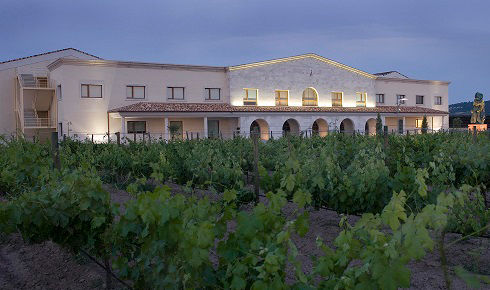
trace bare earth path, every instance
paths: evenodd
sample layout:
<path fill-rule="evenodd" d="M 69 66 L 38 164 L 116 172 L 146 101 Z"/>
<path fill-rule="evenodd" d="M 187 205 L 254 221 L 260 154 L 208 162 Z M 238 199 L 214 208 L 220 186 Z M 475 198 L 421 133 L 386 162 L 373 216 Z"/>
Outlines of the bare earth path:
<path fill-rule="evenodd" d="M 34 245 L 25 244 L 19 235 L 12 235 L 8 237 L 0 236 L 0 289 L 103 289 L 105 285 L 105 272 L 94 263 L 79 255 L 75 256 L 51 242 Z M 305 271 L 309 271 L 312 266 L 308 256 L 321 254 L 315 245 L 315 240 L 318 235 L 325 241 L 330 244 L 340 231 L 338 224 L 340 217 L 335 211 L 320 210 L 310 212 L 310 230 L 304 238 L 294 237 L 300 256 Z M 447 251 L 449 266 L 462 265 L 467 269 L 483 274 L 490 275 L 490 238 L 471 238 L 455 245 Z M 409 265 L 412 273 L 410 289 L 445 289 L 439 255 L 435 252 L 427 254 L 421 261 L 414 261 Z M 111 192 L 112 202 L 123 203 L 132 198 L 124 191 L 105 186 Z M 464 282 L 452 275 L 453 289 L 469 289 Z M 456 234 L 447 234 L 446 243 L 461 237 Z M 287 205 L 283 212 L 288 216 L 294 210 L 293 205 Z M 181 191 L 178 185 L 170 185 L 174 192 Z M 348 219 L 353 224 L 358 217 L 353 216 Z M 483 289 L 490 289 L 490 285 L 483 285 Z M 112 283 L 117 287 L 123 287 L 117 282 Z M 199 191 L 200 194 L 207 191 Z"/>

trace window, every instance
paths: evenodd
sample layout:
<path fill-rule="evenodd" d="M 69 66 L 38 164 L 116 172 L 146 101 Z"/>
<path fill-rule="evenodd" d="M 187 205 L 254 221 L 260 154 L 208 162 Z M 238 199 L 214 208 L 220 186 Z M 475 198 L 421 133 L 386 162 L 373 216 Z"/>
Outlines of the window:
<path fill-rule="evenodd" d="M 343 93 L 341 92 L 332 92 L 331 94 L 332 102 L 332 106 L 335 107 L 342 107 L 342 97 Z"/>
<path fill-rule="evenodd" d="M 127 99 L 144 99 L 145 97 L 145 86 L 141 86 L 129 85 L 126 87 L 126 91 Z"/>
<path fill-rule="evenodd" d="M 61 101 L 62 99 L 62 89 L 61 85 L 58 85 L 57 88 L 56 93 L 58 97 L 58 100 Z"/>
<path fill-rule="evenodd" d="M 422 128 L 422 123 L 423 119 L 416 119 L 416 128 Z"/>
<path fill-rule="evenodd" d="M 422 95 L 416 95 L 416 104 L 423 104 L 424 102 L 424 96 Z"/>
<path fill-rule="evenodd" d="M 435 99 L 435 105 L 442 105 L 442 97 L 440 96 L 436 96 Z"/>
<path fill-rule="evenodd" d="M 182 139 L 183 137 L 183 122 L 181 121 L 169 121 L 169 127 L 168 127 L 170 134 L 170 136 L 172 140 L 177 139 Z"/>
<path fill-rule="evenodd" d="M 383 94 L 376 94 L 376 103 L 384 103 L 385 95 Z"/>
<path fill-rule="evenodd" d="M 397 95 L 397 104 L 405 104 L 405 95 Z"/>
<path fill-rule="evenodd" d="M 312 88 L 306 88 L 303 92 L 302 101 L 302 105 L 305 106 L 318 106 L 318 96 L 316 90 Z"/>
<path fill-rule="evenodd" d="M 220 88 L 205 88 L 205 100 L 220 100 Z"/>
<path fill-rule="evenodd" d="M 84 98 L 102 98 L 102 85 L 82 84 L 81 87 L 81 97 Z"/>
<path fill-rule="evenodd" d="M 359 107 L 365 107 L 366 105 L 367 93 L 363 92 L 357 92 L 356 95 L 356 106 Z"/>
<path fill-rule="evenodd" d="M 168 99 L 183 100 L 184 98 L 184 87 L 167 87 L 167 97 Z"/>
<path fill-rule="evenodd" d="M 127 132 L 130 133 L 146 133 L 146 121 L 127 121 Z"/>
<path fill-rule="evenodd" d="M 276 90 L 275 93 L 276 93 L 275 100 L 276 106 L 288 106 L 288 102 L 289 92 L 288 90 Z"/>
<path fill-rule="evenodd" d="M 244 105 L 257 105 L 258 91 L 258 89 L 244 89 L 245 94 L 243 102 Z"/>

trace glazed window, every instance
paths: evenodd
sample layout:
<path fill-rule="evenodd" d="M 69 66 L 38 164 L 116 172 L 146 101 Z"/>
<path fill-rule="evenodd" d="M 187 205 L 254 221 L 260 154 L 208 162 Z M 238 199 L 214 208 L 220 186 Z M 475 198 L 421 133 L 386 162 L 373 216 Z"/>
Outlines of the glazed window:
<path fill-rule="evenodd" d="M 184 100 L 184 87 L 167 87 L 167 97 L 168 99 L 177 100 Z"/>
<path fill-rule="evenodd" d="M 302 105 L 305 106 L 318 106 L 318 95 L 315 89 L 311 88 L 306 88 L 303 92 L 302 101 Z"/>
<path fill-rule="evenodd" d="M 359 107 L 365 107 L 366 105 L 367 93 L 363 92 L 357 92 L 356 95 L 356 106 Z"/>
<path fill-rule="evenodd" d="M 423 119 L 416 119 L 416 128 L 422 128 L 422 125 Z"/>
<path fill-rule="evenodd" d="M 385 95 L 383 94 L 376 94 L 376 103 L 384 103 Z"/>
<path fill-rule="evenodd" d="M 288 90 L 276 90 L 275 93 L 275 102 L 276 106 L 288 106 L 288 102 L 289 92 Z"/>
<path fill-rule="evenodd" d="M 205 100 L 220 100 L 220 93 L 221 89 L 219 88 L 205 88 Z"/>
<path fill-rule="evenodd" d="M 335 107 L 342 107 L 342 97 L 343 93 L 341 92 L 332 92 L 331 94 L 332 102 L 332 106 Z"/>
<path fill-rule="evenodd" d="M 127 86 L 126 87 L 126 91 L 127 99 L 144 99 L 145 97 L 146 90 L 145 86 L 141 86 L 129 85 Z"/>
<path fill-rule="evenodd" d="M 258 93 L 258 89 L 246 89 L 248 88 L 244 89 L 245 97 L 244 95 L 243 104 L 246 105 L 257 105 Z"/>
<path fill-rule="evenodd" d="M 435 99 L 435 105 L 442 105 L 442 97 L 440 96 L 436 96 Z"/>
<path fill-rule="evenodd" d="M 423 104 L 424 102 L 424 96 L 422 95 L 417 95 L 416 98 L 416 104 Z"/>
<path fill-rule="evenodd" d="M 146 121 L 127 121 L 127 132 L 130 133 L 146 133 Z"/>
<path fill-rule="evenodd" d="M 81 85 L 81 97 L 84 98 L 102 98 L 102 85 L 82 84 Z"/>

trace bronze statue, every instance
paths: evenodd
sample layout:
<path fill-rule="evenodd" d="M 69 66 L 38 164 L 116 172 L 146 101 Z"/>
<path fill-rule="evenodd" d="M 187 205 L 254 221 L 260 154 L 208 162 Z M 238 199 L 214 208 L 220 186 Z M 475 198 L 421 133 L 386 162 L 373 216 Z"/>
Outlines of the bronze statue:
<path fill-rule="evenodd" d="M 472 114 L 471 119 L 471 124 L 484 124 L 485 122 L 485 103 L 483 99 L 483 94 L 482 94 L 478 92 L 475 94 L 475 98 L 473 104 L 473 108 L 471 111 Z"/>

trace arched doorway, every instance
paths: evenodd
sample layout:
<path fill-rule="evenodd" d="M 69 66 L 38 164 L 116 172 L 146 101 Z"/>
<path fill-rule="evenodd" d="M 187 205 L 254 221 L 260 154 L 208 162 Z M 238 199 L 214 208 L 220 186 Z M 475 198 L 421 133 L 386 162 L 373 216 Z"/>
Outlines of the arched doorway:
<path fill-rule="evenodd" d="M 255 135 L 259 135 L 261 140 L 268 140 L 269 138 L 269 126 L 267 122 L 265 120 L 261 119 L 256 119 L 251 123 L 250 128 L 250 136 L 253 137 L 255 133 Z"/>
<path fill-rule="evenodd" d="M 303 92 L 302 99 L 302 105 L 305 106 L 318 106 L 318 94 L 315 88 L 309 87 L 310 88 L 306 88 Z"/>
<path fill-rule="evenodd" d="M 375 135 L 376 133 L 376 120 L 375 118 L 371 118 L 367 120 L 365 124 L 365 134 L 368 135 Z"/>
<path fill-rule="evenodd" d="M 300 131 L 299 124 L 295 119 L 287 119 L 283 124 L 282 128 L 283 136 L 288 135 L 288 134 L 298 136 Z"/>
<path fill-rule="evenodd" d="M 328 123 L 323 119 L 316 119 L 312 125 L 312 134 L 313 136 L 317 136 L 324 137 L 328 135 Z"/>
<path fill-rule="evenodd" d="M 340 125 L 340 132 L 342 133 L 349 134 L 353 134 L 355 129 L 353 121 L 348 118 L 347 118 L 343 120 Z"/>

